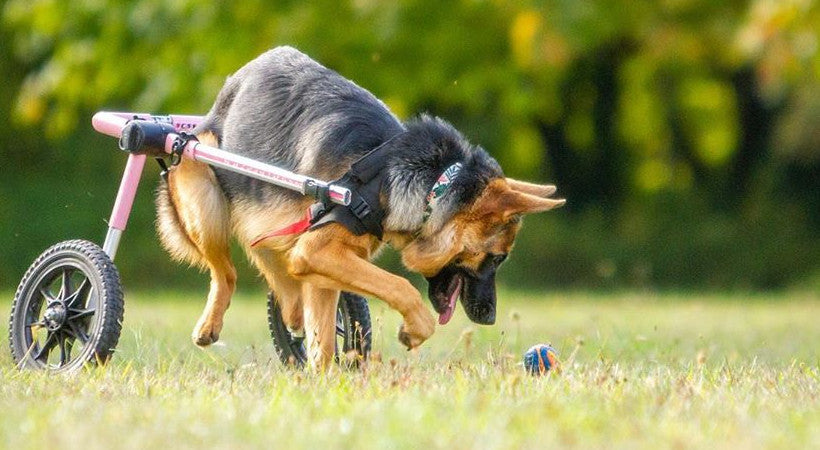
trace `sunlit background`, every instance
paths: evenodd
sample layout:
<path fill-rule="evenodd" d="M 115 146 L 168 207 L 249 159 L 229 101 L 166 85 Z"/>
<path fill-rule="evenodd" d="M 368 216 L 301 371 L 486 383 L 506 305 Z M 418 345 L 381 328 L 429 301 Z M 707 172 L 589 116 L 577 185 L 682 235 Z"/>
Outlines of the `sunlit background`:
<path fill-rule="evenodd" d="M 509 176 L 556 184 L 568 203 L 563 209 L 528 218 L 514 253 L 501 272 L 502 284 L 544 288 L 772 289 L 797 288 L 820 289 L 820 7 L 812 0 L 730 1 L 695 0 L 499 1 L 232 1 L 0 0 L 0 290 L 13 290 L 26 268 L 43 249 L 65 238 L 87 238 L 101 243 L 125 159 L 113 139 L 94 134 L 89 119 L 96 110 L 123 110 L 162 113 L 205 114 L 227 76 L 266 49 L 285 44 L 296 47 L 380 97 L 402 119 L 425 111 L 447 119 L 498 159 Z M 170 262 L 155 238 L 152 193 L 159 179 L 156 167 L 149 166 L 117 260 L 126 288 L 201 287 L 205 278 Z M 243 286 L 262 286 L 252 270 L 243 269 Z M 396 256 L 387 254 L 383 263 L 396 268 Z"/>

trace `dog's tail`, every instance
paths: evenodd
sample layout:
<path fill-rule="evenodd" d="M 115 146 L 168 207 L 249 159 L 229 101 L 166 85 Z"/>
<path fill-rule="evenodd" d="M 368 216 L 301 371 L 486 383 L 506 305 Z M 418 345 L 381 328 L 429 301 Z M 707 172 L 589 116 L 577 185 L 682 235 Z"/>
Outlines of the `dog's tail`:
<path fill-rule="evenodd" d="M 206 164 L 184 158 L 181 163 L 170 171 L 167 182 L 160 182 L 156 196 L 157 217 L 156 224 L 159 237 L 163 246 L 173 258 L 204 269 L 212 266 L 215 259 L 221 259 L 229 250 L 230 228 L 229 205 L 212 169 Z M 204 132 L 197 135 L 201 143 L 216 147 L 218 139 L 212 132 Z"/>
<path fill-rule="evenodd" d="M 156 207 L 157 211 L 156 226 L 158 235 L 162 245 L 175 260 L 185 262 L 203 269 L 205 268 L 205 262 L 195 245 L 186 234 L 171 197 L 169 187 L 166 182 L 160 182 L 156 194 Z"/>
<path fill-rule="evenodd" d="M 212 169 L 206 164 L 183 158 L 180 164 L 170 171 L 167 182 L 161 182 L 156 195 L 157 219 L 156 224 L 161 243 L 174 259 L 203 268 L 221 264 L 214 260 L 223 260 L 229 252 L 230 226 L 229 205 Z M 239 77 L 231 76 L 227 80 L 210 111 L 194 132 L 201 143 L 215 147 L 221 147 L 222 125 L 241 83 Z"/>

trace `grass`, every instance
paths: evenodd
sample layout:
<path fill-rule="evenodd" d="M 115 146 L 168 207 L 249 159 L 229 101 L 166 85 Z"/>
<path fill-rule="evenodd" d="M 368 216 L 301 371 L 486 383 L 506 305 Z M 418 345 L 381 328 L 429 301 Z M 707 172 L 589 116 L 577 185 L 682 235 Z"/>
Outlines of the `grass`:
<path fill-rule="evenodd" d="M 490 327 L 471 326 L 461 312 L 417 352 L 404 352 L 394 337 L 400 319 L 376 300 L 370 303 L 375 326 L 374 349 L 380 356 L 361 371 L 321 375 L 282 368 L 275 359 L 266 326 L 263 294 L 238 295 L 229 311 L 221 344 L 204 351 L 195 347 L 188 337 L 204 300 L 199 295 L 131 293 L 126 298 L 126 319 L 116 358 L 105 368 L 66 377 L 14 370 L 7 351 L 0 352 L 0 446 L 7 448 L 218 448 L 752 448 L 820 448 L 820 297 L 815 293 L 756 295 L 587 294 L 583 293 L 540 294 L 503 291 L 497 325 Z M 530 344 L 550 341 L 562 354 L 564 373 L 533 378 L 523 373 L 519 357 Z M 0 310 L 7 317 L 7 302 Z"/>

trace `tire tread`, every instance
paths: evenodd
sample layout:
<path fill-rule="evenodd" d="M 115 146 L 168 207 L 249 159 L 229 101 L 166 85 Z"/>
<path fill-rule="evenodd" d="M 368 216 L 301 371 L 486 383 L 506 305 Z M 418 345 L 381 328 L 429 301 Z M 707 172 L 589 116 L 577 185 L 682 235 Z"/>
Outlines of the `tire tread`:
<path fill-rule="evenodd" d="M 43 264 L 47 264 L 51 259 L 62 253 L 73 253 L 87 260 L 100 278 L 102 287 L 97 314 L 101 314 L 100 327 L 95 336 L 90 336 L 94 345 L 93 357 L 83 363 L 104 364 L 109 360 L 115 350 L 121 333 L 124 310 L 123 294 L 118 270 L 106 253 L 96 244 L 86 240 L 76 239 L 61 242 L 54 245 L 45 250 L 32 264 L 23 276 L 14 296 L 9 322 L 9 345 L 13 359 L 18 366 L 26 366 L 24 359 L 27 355 L 18 353 L 15 347 L 15 329 L 14 322 L 17 309 L 28 303 L 21 296 L 27 288 L 31 278 L 37 274 Z"/>

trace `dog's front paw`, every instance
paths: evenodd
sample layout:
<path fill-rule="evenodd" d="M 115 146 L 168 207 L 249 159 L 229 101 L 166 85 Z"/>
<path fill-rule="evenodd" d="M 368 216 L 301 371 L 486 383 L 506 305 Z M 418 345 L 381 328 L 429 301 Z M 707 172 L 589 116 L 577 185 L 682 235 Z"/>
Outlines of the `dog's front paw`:
<path fill-rule="evenodd" d="M 430 312 L 422 308 L 419 313 L 412 316 L 412 321 L 410 317 L 405 317 L 405 322 L 399 327 L 398 337 L 399 341 L 406 346 L 409 350 L 419 346 L 431 336 L 435 329 L 435 325 L 436 321 Z"/>
<path fill-rule="evenodd" d="M 221 324 L 217 324 L 211 321 L 203 321 L 201 320 L 195 327 L 192 334 L 192 339 L 195 344 L 202 347 L 210 345 L 218 341 L 222 326 Z"/>

